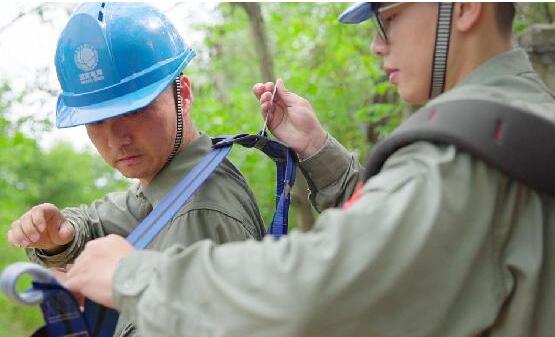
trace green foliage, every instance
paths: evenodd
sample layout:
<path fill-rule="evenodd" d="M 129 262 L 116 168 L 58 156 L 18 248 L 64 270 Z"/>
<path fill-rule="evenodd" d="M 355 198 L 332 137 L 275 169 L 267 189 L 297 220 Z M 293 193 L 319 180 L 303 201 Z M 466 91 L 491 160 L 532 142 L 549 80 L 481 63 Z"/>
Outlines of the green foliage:
<path fill-rule="evenodd" d="M 513 26 L 513 31 L 518 34 L 526 30 L 529 26 L 533 24 L 546 23 L 553 23 L 555 16 L 555 3 L 549 3 L 517 3 L 517 11 L 515 19 Z"/>

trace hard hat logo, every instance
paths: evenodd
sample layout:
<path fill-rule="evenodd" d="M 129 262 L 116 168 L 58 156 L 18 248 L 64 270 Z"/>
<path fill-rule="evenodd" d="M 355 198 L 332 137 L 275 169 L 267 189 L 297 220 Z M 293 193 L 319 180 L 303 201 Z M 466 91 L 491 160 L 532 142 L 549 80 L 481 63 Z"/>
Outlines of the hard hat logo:
<path fill-rule="evenodd" d="M 75 52 L 74 56 L 74 60 L 76 65 L 78 69 L 82 70 L 84 72 L 79 74 L 79 80 L 82 85 L 91 83 L 99 81 L 104 79 L 104 75 L 102 69 L 94 69 L 97 67 L 99 58 L 97 50 L 92 46 L 88 44 L 83 44 L 78 47 Z"/>
<path fill-rule="evenodd" d="M 76 49 L 74 57 L 75 63 L 78 68 L 84 72 L 88 72 L 92 70 L 97 67 L 98 61 L 98 53 L 96 49 L 92 46 L 88 44 L 83 44 Z"/>

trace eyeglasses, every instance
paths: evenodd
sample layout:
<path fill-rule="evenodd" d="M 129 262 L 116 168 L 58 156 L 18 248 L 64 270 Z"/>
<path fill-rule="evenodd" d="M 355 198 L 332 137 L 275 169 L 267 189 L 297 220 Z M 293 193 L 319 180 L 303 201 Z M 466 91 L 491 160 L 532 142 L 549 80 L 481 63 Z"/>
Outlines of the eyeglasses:
<path fill-rule="evenodd" d="M 377 8 L 373 17 L 375 23 L 377 27 L 379 37 L 383 39 L 388 44 L 388 35 L 392 20 L 401 10 L 412 3 L 410 2 L 399 2 Z"/>

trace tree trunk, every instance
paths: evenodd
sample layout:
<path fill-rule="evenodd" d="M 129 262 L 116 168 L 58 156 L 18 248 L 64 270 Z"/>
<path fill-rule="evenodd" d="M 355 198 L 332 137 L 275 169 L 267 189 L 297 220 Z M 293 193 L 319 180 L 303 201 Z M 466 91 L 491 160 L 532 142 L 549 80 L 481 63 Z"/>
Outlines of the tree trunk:
<path fill-rule="evenodd" d="M 259 61 L 259 67 L 263 82 L 275 81 L 276 79 L 271 51 L 268 37 L 261 10 L 260 4 L 255 2 L 238 3 L 245 11 L 249 17 L 252 35 Z M 291 192 L 291 202 L 297 213 L 297 224 L 300 229 L 305 231 L 311 228 L 315 220 L 313 211 L 308 198 L 308 185 L 304 177 L 299 169 L 297 169 L 297 176 L 295 185 Z"/>
<path fill-rule="evenodd" d="M 267 82 L 270 81 L 275 81 L 275 75 L 271 51 L 269 45 L 267 32 L 265 27 L 261 10 L 259 3 L 253 2 L 249 2 L 245 3 L 237 3 L 244 9 L 248 16 L 250 21 L 251 30 L 257 54 L 259 58 L 259 66 L 263 81 Z"/>

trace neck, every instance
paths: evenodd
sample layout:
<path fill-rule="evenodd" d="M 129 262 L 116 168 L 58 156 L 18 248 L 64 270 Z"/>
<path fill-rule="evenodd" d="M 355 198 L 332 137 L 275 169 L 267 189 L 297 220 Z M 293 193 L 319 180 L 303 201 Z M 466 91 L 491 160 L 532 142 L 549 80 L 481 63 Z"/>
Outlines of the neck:
<path fill-rule="evenodd" d="M 196 129 L 193 123 L 189 120 L 184 122 L 184 128 L 185 132 L 184 133 L 182 142 L 180 147 L 178 153 L 182 151 L 185 147 L 200 136 L 199 132 Z M 146 188 L 158 174 L 168 163 L 167 163 L 153 176 L 149 177 L 139 178 L 140 185 L 142 189 Z"/>
<path fill-rule="evenodd" d="M 492 35 L 487 34 L 483 34 L 475 36 L 468 37 L 463 41 L 457 41 L 457 47 L 451 49 L 449 53 L 448 67 L 449 71 L 447 77 L 445 91 L 449 90 L 463 80 L 473 71 L 486 61 L 498 55 L 506 52 L 512 49 L 512 43 L 510 38 L 504 39 L 488 39 L 483 37 Z"/>
<path fill-rule="evenodd" d="M 184 122 L 184 131 L 183 139 L 178 152 L 182 150 L 189 144 L 193 141 L 197 139 L 200 135 L 198 131 L 193 124 L 190 119 L 186 119 Z"/>
<path fill-rule="evenodd" d="M 145 189 L 150 183 L 154 178 L 155 177 L 150 177 L 146 178 L 140 178 L 139 180 L 141 189 Z"/>

